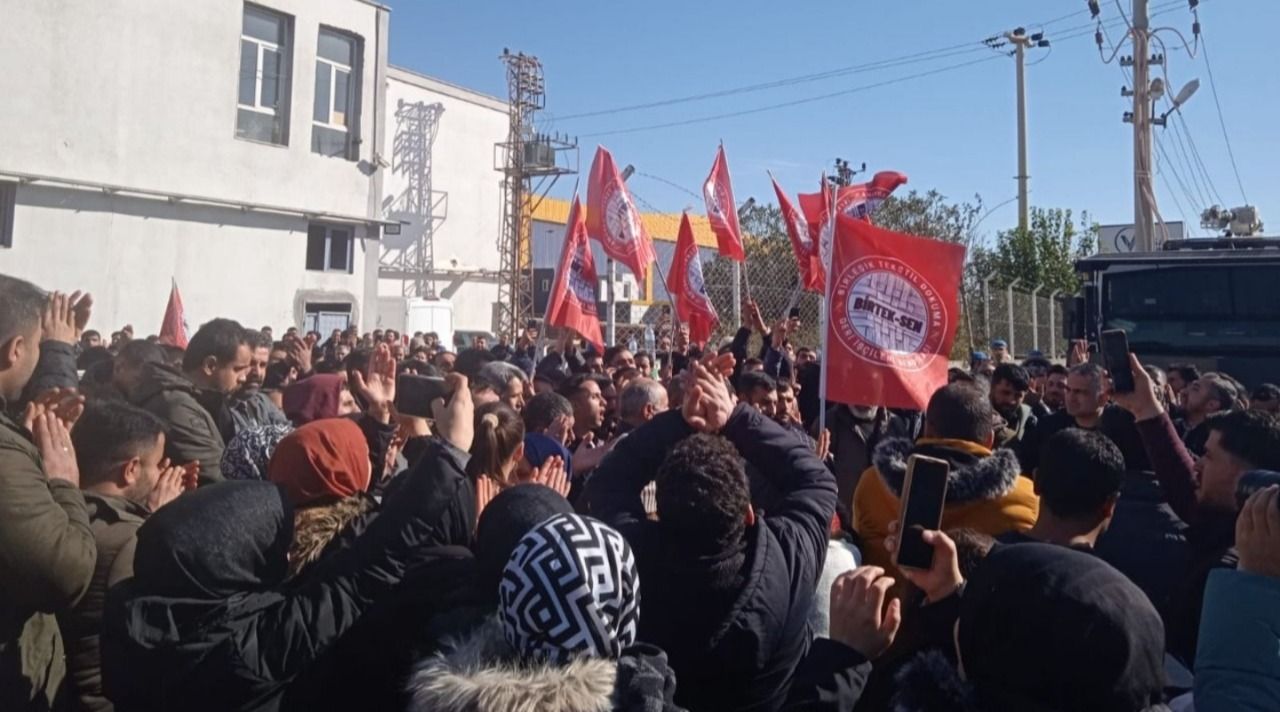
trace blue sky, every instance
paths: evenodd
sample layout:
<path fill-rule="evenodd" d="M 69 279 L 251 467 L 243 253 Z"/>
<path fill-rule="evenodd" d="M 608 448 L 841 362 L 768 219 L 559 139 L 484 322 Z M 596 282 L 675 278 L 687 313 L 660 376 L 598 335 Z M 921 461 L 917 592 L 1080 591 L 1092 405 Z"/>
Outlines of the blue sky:
<path fill-rule="evenodd" d="M 498 57 L 504 47 L 537 55 L 545 67 L 548 110 L 540 126 L 581 136 L 581 170 L 586 173 L 597 142 L 640 171 L 630 186 L 646 203 L 671 212 L 702 203 L 650 174 L 695 191 L 709 170 L 717 142 L 725 142 L 738 199 L 774 200 L 765 171 L 770 168 L 790 193 L 811 191 L 837 155 L 873 171 L 891 169 L 908 173 L 911 189 L 936 189 L 954 199 L 970 199 L 977 192 L 989 209 L 1017 195 L 1014 60 L 980 48 L 981 39 L 1016 26 L 1044 32 L 1054 46 L 1029 55 L 1028 83 L 1031 204 L 1086 210 L 1101 224 L 1132 220 L 1131 126 L 1121 123 L 1123 75 L 1117 65 L 1102 64 L 1084 0 L 916 0 L 809 3 L 766 1 L 516 2 L 489 0 L 402 0 L 392 5 L 391 63 L 498 96 L 506 95 L 505 74 Z M 1199 16 L 1243 185 L 1251 203 L 1280 228 L 1280 201 L 1276 197 L 1280 73 L 1270 48 L 1280 21 L 1280 3 L 1275 0 L 1201 0 Z M 1160 210 L 1170 222 L 1185 216 L 1198 225 L 1198 210 L 1220 197 L 1229 207 L 1243 203 L 1217 118 L 1203 52 L 1194 61 L 1167 32 L 1170 82 L 1177 87 L 1196 76 L 1203 86 L 1183 110 L 1188 134 L 1166 128 L 1160 143 L 1187 189 L 1182 189 L 1167 168 L 1156 179 Z M 913 63 L 708 100 L 575 119 L 558 117 L 700 94 L 945 49 L 954 49 Z M 931 75 L 785 108 L 633 134 L 611 132 L 765 107 L 936 71 Z M 1189 37 L 1192 20 L 1185 0 L 1152 0 L 1154 26 L 1172 25 Z M 990 234 L 1016 222 L 1016 203 L 992 211 L 980 228 Z M 1122 23 L 1115 0 L 1103 0 L 1103 21 Z M 1215 196 L 1191 156 L 1188 135 L 1198 149 Z M 572 177 L 554 191 L 562 196 L 572 189 Z M 1112 27 L 1108 34 L 1118 41 L 1124 28 Z"/>

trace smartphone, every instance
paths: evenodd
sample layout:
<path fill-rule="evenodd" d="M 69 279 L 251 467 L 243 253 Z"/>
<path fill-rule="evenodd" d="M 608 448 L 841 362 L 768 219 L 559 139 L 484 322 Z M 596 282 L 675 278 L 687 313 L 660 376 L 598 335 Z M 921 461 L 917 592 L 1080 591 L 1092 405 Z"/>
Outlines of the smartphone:
<path fill-rule="evenodd" d="M 1280 472 L 1265 470 L 1251 470 L 1242 474 L 1238 482 L 1236 496 L 1238 508 L 1242 508 L 1247 500 L 1258 491 L 1272 485 L 1280 485 Z"/>
<path fill-rule="evenodd" d="M 395 406 L 398 413 L 423 418 L 432 418 L 431 403 L 438 398 L 448 399 L 449 393 L 443 377 L 425 376 L 406 373 L 397 376 Z"/>
<path fill-rule="evenodd" d="M 945 460 L 913 454 L 908 459 L 902 504 L 899 520 L 899 542 L 895 562 L 898 566 L 927 570 L 931 568 L 933 560 L 933 548 L 923 540 L 923 532 L 927 530 L 939 530 L 946 496 L 950 464 Z"/>
<path fill-rule="evenodd" d="M 800 309 L 797 305 L 790 308 L 788 315 L 788 318 L 792 320 L 796 320 L 800 319 Z"/>
<path fill-rule="evenodd" d="M 1126 331 L 1120 330 L 1107 330 L 1100 333 L 1100 351 L 1104 366 L 1109 372 L 1115 392 L 1120 393 L 1132 393 L 1135 388 L 1135 382 L 1129 359 L 1129 348 Z"/>

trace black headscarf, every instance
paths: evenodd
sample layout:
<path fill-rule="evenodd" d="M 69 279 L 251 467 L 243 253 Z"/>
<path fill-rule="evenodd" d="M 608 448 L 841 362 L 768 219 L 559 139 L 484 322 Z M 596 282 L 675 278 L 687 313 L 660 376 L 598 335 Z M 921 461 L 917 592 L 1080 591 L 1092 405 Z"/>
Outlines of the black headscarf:
<path fill-rule="evenodd" d="M 1098 558 L 1063 547 L 1041 544 L 1021 544 L 994 548 L 970 578 L 962 595 L 958 639 L 964 674 L 972 684 L 984 710 L 995 712 L 1034 709 L 1101 712 L 1142 710 L 1163 701 L 1164 675 L 1163 662 L 1164 634 L 1162 622 L 1146 595 L 1122 574 Z"/>
<path fill-rule="evenodd" d="M 228 481 L 186 493 L 153 514 L 139 530 L 134 565 L 134 592 L 138 595 L 214 601 L 227 598 L 237 593 L 263 591 L 284 582 L 287 570 L 287 554 L 293 535 L 293 510 L 280 488 L 273 483 L 258 481 Z"/>

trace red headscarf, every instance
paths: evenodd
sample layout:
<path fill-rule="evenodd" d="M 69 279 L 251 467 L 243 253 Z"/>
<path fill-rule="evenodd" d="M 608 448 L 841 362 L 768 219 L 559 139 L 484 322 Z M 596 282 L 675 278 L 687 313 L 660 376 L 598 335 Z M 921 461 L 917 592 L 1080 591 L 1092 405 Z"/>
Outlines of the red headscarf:
<path fill-rule="evenodd" d="M 331 418 L 315 421 L 295 430 L 278 444 L 268 466 L 268 478 L 283 488 L 289 500 L 296 506 L 305 506 L 319 501 L 346 498 L 367 490 L 371 477 L 370 453 L 364 434 L 354 421 L 343 418 Z"/>
<path fill-rule="evenodd" d="M 286 415 L 295 425 L 300 426 L 320 419 L 337 417 L 341 399 L 341 393 L 345 382 L 342 375 L 321 374 L 312 376 L 288 386 L 283 393 L 283 409 Z"/>

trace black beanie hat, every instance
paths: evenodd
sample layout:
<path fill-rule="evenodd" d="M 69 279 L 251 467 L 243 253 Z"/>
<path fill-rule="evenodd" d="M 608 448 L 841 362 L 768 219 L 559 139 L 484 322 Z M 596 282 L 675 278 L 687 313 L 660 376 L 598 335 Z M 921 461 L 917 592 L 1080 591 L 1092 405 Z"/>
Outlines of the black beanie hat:
<path fill-rule="evenodd" d="M 538 525 L 555 515 L 573 513 L 573 508 L 563 496 L 548 487 L 537 484 L 520 484 L 502 491 L 485 506 L 477 525 L 475 553 L 479 569 L 481 591 L 496 598 L 498 584 L 505 566 L 516 546 L 524 536 Z"/>
<path fill-rule="evenodd" d="M 985 710 L 997 711 L 1035 709 L 1100 712 L 1134 712 L 1162 702 L 1165 679 L 1163 664 L 1164 631 L 1161 619 L 1145 594 L 1122 574 L 1095 556 L 1062 547 L 1039 543 L 997 546 L 978 567 L 965 587 L 960 606 L 958 641 L 964 671 Z"/>

